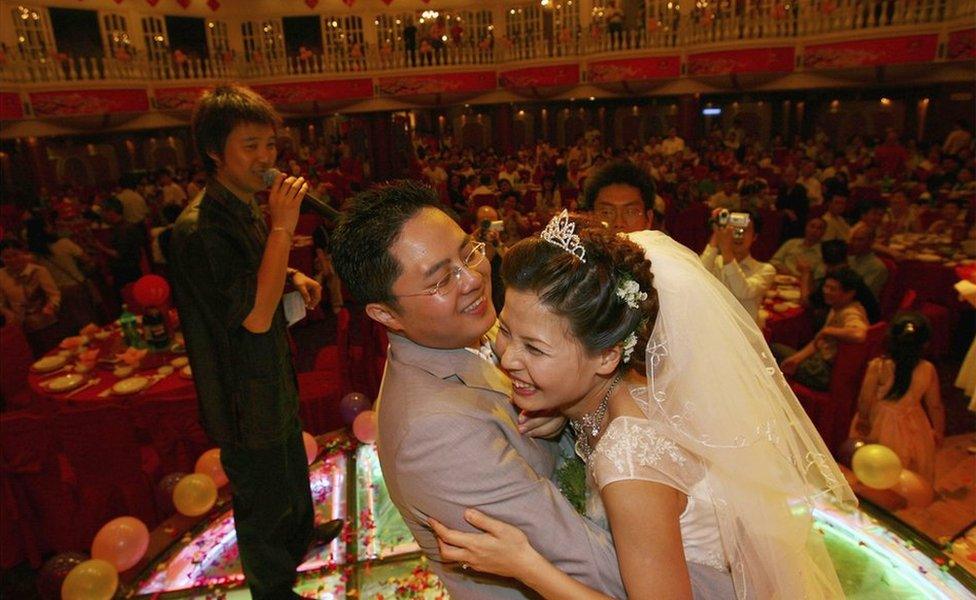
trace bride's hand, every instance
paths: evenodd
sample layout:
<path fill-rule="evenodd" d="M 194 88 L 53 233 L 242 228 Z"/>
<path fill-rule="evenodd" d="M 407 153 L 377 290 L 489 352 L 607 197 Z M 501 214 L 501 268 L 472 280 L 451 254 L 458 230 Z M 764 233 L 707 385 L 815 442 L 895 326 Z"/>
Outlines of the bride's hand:
<path fill-rule="evenodd" d="M 524 533 L 517 528 L 488 516 L 475 509 L 468 508 L 464 514 L 465 520 L 485 533 L 467 533 L 450 529 L 432 517 L 428 521 L 438 538 L 438 546 L 441 557 L 445 562 L 458 562 L 465 568 L 469 567 L 478 571 L 519 579 L 542 557 L 532 547 Z"/>

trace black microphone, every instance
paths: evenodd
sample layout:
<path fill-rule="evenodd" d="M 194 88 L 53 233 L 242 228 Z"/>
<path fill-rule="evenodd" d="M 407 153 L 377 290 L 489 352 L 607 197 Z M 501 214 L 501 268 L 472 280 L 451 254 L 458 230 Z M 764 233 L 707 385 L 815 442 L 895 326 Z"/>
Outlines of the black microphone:
<path fill-rule="evenodd" d="M 333 208 L 325 202 L 307 192 L 303 199 L 303 203 L 323 217 L 333 220 L 337 220 L 341 217 L 342 213 Z M 281 172 L 275 168 L 270 168 L 262 174 L 263 181 L 266 187 L 270 187 Z"/>

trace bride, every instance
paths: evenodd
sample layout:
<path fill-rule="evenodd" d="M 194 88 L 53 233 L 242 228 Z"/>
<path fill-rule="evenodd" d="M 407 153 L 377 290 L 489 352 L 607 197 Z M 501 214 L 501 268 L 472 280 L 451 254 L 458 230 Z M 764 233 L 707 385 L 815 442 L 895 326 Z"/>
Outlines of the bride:
<path fill-rule="evenodd" d="M 576 451 L 586 463 L 589 516 L 608 525 L 613 534 L 622 578 L 630 598 L 838 598 L 844 595 L 810 511 L 818 498 L 853 507 L 854 496 L 778 369 L 757 326 L 733 296 L 705 270 L 694 253 L 660 233 L 645 231 L 618 238 L 600 226 L 579 230 L 564 210 L 538 237 L 526 239 L 509 249 L 502 269 L 507 293 L 497 343 L 502 368 L 512 377 L 516 404 L 525 411 L 558 410 L 568 417 L 577 435 Z M 483 533 L 454 531 L 431 519 L 443 558 L 477 570 L 517 578 L 546 598 L 605 598 L 561 572 L 534 551 L 520 531 L 472 508 L 465 512 L 466 521 Z M 706 566 L 690 577 L 686 562 Z"/>

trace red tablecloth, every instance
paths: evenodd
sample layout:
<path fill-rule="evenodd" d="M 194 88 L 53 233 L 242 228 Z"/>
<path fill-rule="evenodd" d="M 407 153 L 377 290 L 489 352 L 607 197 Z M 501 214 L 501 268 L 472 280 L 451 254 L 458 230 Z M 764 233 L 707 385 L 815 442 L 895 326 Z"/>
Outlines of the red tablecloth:
<path fill-rule="evenodd" d="M 139 398 L 168 399 L 176 400 L 194 398 L 196 393 L 192 380 L 183 378 L 177 370 L 142 391 L 135 394 L 121 395 L 110 392 L 111 388 L 122 379 L 113 375 L 113 370 L 116 365 L 100 363 L 88 374 L 88 378 L 99 378 L 98 383 L 71 395 L 71 390 L 61 393 L 53 393 L 41 384 L 68 371 L 51 374 L 29 373 L 28 381 L 34 396 L 57 406 L 61 403 L 119 402 Z M 144 357 L 141 367 L 136 369 L 130 376 L 139 376 L 150 377 L 157 374 L 157 368 L 181 355 L 169 352 L 164 352 Z M 114 331 L 109 338 L 103 341 L 91 340 L 90 348 L 101 348 L 99 359 L 115 359 L 115 353 L 122 350 L 119 333 Z M 68 365 L 74 365 L 77 361 L 76 356 L 69 356 Z M 49 354 L 69 351 L 58 349 Z"/>
<path fill-rule="evenodd" d="M 798 349 L 810 341 L 813 336 L 812 323 L 809 315 L 805 308 L 801 307 L 791 308 L 783 312 L 775 312 L 772 308 L 773 302 L 764 304 L 764 309 L 768 311 L 769 315 L 766 320 L 763 331 L 768 343 L 780 343 Z"/>

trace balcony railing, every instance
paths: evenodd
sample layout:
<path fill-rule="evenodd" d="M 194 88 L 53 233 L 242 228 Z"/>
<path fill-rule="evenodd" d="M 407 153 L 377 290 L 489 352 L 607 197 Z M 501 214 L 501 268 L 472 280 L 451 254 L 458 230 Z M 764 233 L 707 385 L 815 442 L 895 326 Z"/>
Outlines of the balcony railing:
<path fill-rule="evenodd" d="M 726 42 L 815 36 L 955 21 L 971 24 L 976 13 L 975 0 L 747 0 L 743 2 L 719 0 L 710 7 L 704 2 L 690 14 L 680 15 L 676 9 L 666 9 L 662 3 L 659 12 L 639 29 L 610 32 L 598 25 L 573 33 L 566 31 L 551 39 L 485 39 L 478 42 L 449 43 L 436 47 L 424 44 L 410 51 L 401 45 L 363 46 L 320 54 L 269 59 L 256 55 L 247 60 L 239 58 L 187 58 L 181 55 L 180 60 L 149 60 L 142 58 L 67 57 L 63 55 L 30 59 L 7 55 L 0 59 L 0 81 L 16 83 L 39 83 L 81 81 L 144 80 L 171 81 L 361 73 L 409 69 L 423 70 L 459 66 L 473 66 L 653 49 L 679 48 Z"/>

